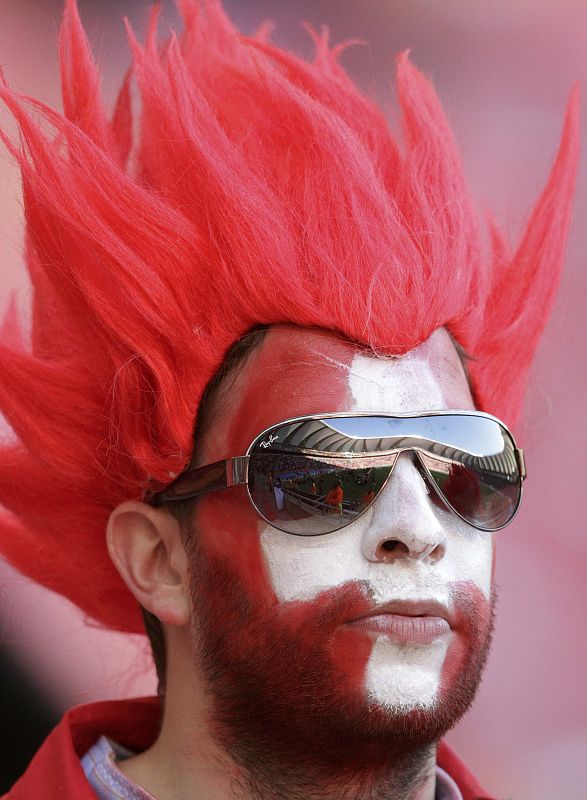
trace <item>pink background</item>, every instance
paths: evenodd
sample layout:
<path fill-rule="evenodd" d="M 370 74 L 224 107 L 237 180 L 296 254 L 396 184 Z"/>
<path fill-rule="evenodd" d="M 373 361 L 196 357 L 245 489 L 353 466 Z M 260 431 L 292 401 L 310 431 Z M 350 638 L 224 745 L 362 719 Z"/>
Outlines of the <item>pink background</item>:
<path fill-rule="evenodd" d="M 580 175 L 566 272 L 555 310 L 535 363 L 522 433 L 530 472 L 523 510 L 514 524 L 499 537 L 497 579 L 501 588 L 496 639 L 484 682 L 474 707 L 449 738 L 484 783 L 500 796 L 526 800 L 577 799 L 585 797 L 587 782 L 587 695 L 584 678 L 587 661 L 587 637 L 585 632 L 587 551 L 585 491 L 583 484 L 587 438 L 586 406 L 587 278 L 584 255 L 587 250 L 587 190 L 584 168 Z M 226 7 L 242 30 L 250 32 L 267 16 L 277 21 L 276 42 L 310 53 L 307 39 L 297 22 L 329 23 L 334 40 L 357 36 L 369 42 L 369 48 L 353 48 L 343 61 L 362 86 L 390 108 L 394 53 L 411 46 L 413 61 L 433 78 L 462 149 L 465 168 L 481 208 L 492 208 L 514 242 L 545 178 L 558 142 L 565 101 L 572 81 L 578 78 L 587 92 L 587 4 L 582 0 L 499 0 L 490 4 L 448 0 L 436 4 L 419 0 L 309 0 L 297 2 L 226 0 Z M 0 562 L 0 637 L 61 707 L 90 700 L 152 691 L 154 686 L 142 637 L 133 640 L 87 627 L 78 612 L 60 598 L 32 585 Z M 59 101 L 54 42 L 61 4 L 52 0 L 22 0 L 0 5 L 0 62 L 12 86 L 55 104 Z M 83 18 L 104 69 L 106 97 L 111 98 L 128 59 L 120 18 L 126 13 L 139 30 L 144 30 L 147 0 L 80 1 Z M 21 264 L 22 219 L 17 171 L 2 149 L 0 153 L 0 312 L 14 289 L 21 307 L 26 307 L 29 292 Z M 12 133 L 15 126 L 1 108 L 0 125 Z M 164 3 L 166 20 L 176 19 L 170 3 Z"/>

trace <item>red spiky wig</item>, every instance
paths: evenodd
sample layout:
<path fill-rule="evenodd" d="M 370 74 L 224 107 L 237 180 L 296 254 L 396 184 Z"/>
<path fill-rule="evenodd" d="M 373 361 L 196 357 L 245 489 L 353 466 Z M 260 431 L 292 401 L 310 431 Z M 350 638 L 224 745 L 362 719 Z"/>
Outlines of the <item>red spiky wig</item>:
<path fill-rule="evenodd" d="M 474 358 L 469 368 L 477 405 L 513 423 L 520 410 L 529 366 L 557 286 L 567 235 L 578 149 L 577 97 L 571 97 L 558 156 L 516 252 L 511 254 L 496 230 L 491 230 L 493 258 L 483 258 L 480 233 L 450 131 L 432 86 L 402 53 L 397 63 L 397 86 L 403 126 L 400 143 L 394 139 L 382 114 L 358 91 L 336 59 L 342 47 L 329 48 L 326 34 L 315 35 L 316 55 L 310 64 L 268 43 L 265 30 L 251 39 L 238 34 L 216 0 L 178 0 L 186 30 L 162 46 L 157 43 L 155 11 L 144 46 L 128 31 L 143 109 L 135 148 L 128 75 L 111 119 L 100 98 L 99 77 L 73 1 L 68 0 L 60 36 L 64 115 L 0 85 L 0 95 L 20 125 L 21 147 L 3 138 L 21 167 L 27 230 L 27 262 L 34 290 L 31 350 L 20 344 L 12 312 L 7 316 L 0 354 L 0 408 L 19 440 L 0 451 L 1 551 L 12 564 L 36 581 L 64 595 L 105 627 L 142 632 L 140 610 L 111 564 L 105 545 L 105 524 L 112 509 L 124 499 L 139 498 L 150 476 L 165 483 L 190 460 L 195 416 L 203 390 L 233 343 L 255 326 L 284 322 L 327 328 L 389 354 L 405 353 L 444 325 Z"/>

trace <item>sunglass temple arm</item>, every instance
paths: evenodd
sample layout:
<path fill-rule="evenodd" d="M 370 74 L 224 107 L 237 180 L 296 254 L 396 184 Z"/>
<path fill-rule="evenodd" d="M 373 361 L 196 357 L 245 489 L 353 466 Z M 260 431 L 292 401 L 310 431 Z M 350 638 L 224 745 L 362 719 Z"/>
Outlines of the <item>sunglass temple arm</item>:
<path fill-rule="evenodd" d="M 227 488 L 238 485 L 242 485 L 247 483 L 249 457 L 247 456 L 228 458 L 226 464 L 226 486 Z"/>
<path fill-rule="evenodd" d="M 523 449 L 517 448 L 516 447 L 515 452 L 521 479 L 525 479 L 527 474 L 526 471 L 526 467 L 524 453 Z"/>

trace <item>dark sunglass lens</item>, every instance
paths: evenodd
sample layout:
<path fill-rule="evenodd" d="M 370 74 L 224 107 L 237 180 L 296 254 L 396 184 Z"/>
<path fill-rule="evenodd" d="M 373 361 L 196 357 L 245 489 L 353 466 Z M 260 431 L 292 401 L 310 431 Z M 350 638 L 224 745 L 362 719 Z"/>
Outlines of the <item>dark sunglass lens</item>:
<path fill-rule="evenodd" d="M 249 462 L 249 489 L 253 503 L 261 514 L 274 526 L 289 533 L 311 536 L 329 533 L 349 524 L 373 501 L 389 474 L 390 466 L 378 466 L 353 469 L 345 466 L 341 460 L 300 455 L 293 453 L 252 453 Z"/>
<path fill-rule="evenodd" d="M 422 455 L 423 459 L 440 492 L 452 507 L 468 522 L 475 527 L 490 531 L 499 529 L 508 523 L 513 517 L 519 504 L 521 489 L 521 481 L 517 471 L 507 472 L 494 464 L 490 465 L 487 459 L 476 458 L 477 464 L 468 464 L 438 459 L 428 454 Z"/>

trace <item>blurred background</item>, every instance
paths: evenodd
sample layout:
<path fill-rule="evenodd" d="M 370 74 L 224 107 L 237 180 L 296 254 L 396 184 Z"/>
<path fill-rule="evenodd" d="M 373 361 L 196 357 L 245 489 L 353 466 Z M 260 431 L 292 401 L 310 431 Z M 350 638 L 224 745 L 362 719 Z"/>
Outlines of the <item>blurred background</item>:
<path fill-rule="evenodd" d="M 521 435 L 529 467 L 524 507 L 514 524 L 499 536 L 497 578 L 500 589 L 497 632 L 486 675 L 474 707 L 448 738 L 487 788 L 500 797 L 520 800 L 583 799 L 587 782 L 587 693 L 584 686 L 587 661 L 587 551 L 585 490 L 582 485 L 587 441 L 586 403 L 587 285 L 587 187 L 584 166 L 580 174 L 567 266 L 557 304 L 536 360 Z M 433 79 L 462 150 L 465 169 L 481 210 L 491 209 L 513 243 L 517 242 L 523 223 L 544 182 L 558 143 L 565 103 L 573 80 L 579 79 L 587 93 L 587 5 L 584 0 L 497 0 L 491 3 L 442 0 L 225 0 L 225 7 L 241 30 L 250 34 L 267 17 L 278 23 L 272 39 L 309 57 L 311 48 L 300 21 L 330 25 L 333 41 L 359 37 L 369 45 L 348 50 L 342 60 L 355 79 L 391 113 L 393 109 L 393 56 L 399 51 L 411 47 L 413 62 Z M 155 682 L 145 641 L 102 631 L 88 625 L 77 610 L 62 599 L 34 585 L 0 562 L 0 705 L 5 741 L 13 744 L 0 752 L 0 795 L 17 778 L 44 735 L 68 706 L 98 699 L 153 693 Z M 11 86 L 52 104 L 59 104 L 55 43 L 62 0 L 0 0 L 0 63 Z M 79 0 L 82 16 L 103 71 L 105 96 L 112 100 L 129 59 L 122 23 L 125 14 L 139 32 L 144 31 L 148 8 L 147 0 Z M 0 148 L 0 314 L 15 291 L 20 308 L 27 305 L 29 290 L 21 259 L 23 225 L 18 170 Z M 163 25 L 178 22 L 172 3 L 165 0 Z M 13 123 L 2 107 L 0 127 L 14 135 Z"/>

